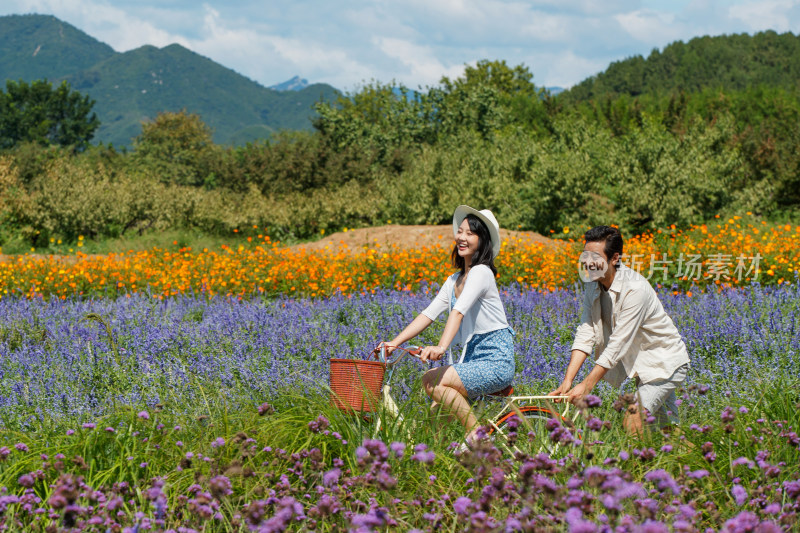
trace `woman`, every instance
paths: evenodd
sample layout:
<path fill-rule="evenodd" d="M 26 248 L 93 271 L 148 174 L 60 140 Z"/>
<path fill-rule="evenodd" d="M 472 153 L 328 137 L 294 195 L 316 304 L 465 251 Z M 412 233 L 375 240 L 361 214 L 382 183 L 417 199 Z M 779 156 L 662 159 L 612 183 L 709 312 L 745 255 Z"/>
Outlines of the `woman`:
<path fill-rule="evenodd" d="M 438 345 L 423 347 L 421 354 L 421 360 L 440 360 L 453 341 L 465 346 L 458 362 L 431 369 L 423 377 L 423 387 L 433 402 L 432 408 L 443 404 L 464 424 L 468 444 L 473 441 L 477 430 L 477 422 L 467 399 L 501 390 L 510 385 L 515 373 L 513 331 L 509 326 L 495 281 L 496 269 L 493 262 L 500 250 L 499 225 L 490 210 L 478 210 L 462 205 L 457 208 L 453 217 L 455 243 L 451 256 L 453 266 L 460 270 L 446 279 L 433 302 L 387 345 L 388 351 L 419 335 L 445 310 L 449 310 L 449 316 Z"/>

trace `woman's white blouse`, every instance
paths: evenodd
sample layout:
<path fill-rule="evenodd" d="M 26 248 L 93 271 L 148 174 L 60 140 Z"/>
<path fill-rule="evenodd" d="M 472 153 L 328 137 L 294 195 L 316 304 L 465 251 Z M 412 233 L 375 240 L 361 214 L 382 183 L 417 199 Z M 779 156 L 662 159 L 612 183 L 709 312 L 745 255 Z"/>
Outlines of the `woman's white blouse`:
<path fill-rule="evenodd" d="M 466 350 L 466 345 L 475 334 L 481 334 L 509 327 L 502 302 L 499 295 L 494 275 L 489 267 L 485 265 L 478 265 L 470 269 L 462 292 L 453 305 L 450 298 L 454 296 L 454 287 L 459 274 L 458 272 L 448 277 L 431 304 L 422 313 L 433 321 L 443 312 L 452 309 L 459 311 L 463 316 L 461 325 L 454 339 L 452 344 L 462 344 L 463 349 L 459 362 L 463 360 Z"/>

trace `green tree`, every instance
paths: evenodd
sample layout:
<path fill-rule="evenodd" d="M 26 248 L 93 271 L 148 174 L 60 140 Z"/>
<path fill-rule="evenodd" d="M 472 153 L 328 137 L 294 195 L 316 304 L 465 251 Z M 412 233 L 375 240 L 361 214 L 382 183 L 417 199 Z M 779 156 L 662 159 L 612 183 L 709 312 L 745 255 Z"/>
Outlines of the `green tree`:
<path fill-rule="evenodd" d="M 95 102 L 87 96 L 72 90 L 67 82 L 63 82 L 55 88 L 47 81 L 39 80 L 29 84 L 24 81 L 15 82 L 9 79 L 6 83 L 6 92 L 0 91 L 0 148 L 7 149 L 25 142 L 33 142 L 45 145 L 73 146 L 78 151 L 85 149 L 88 145 L 100 123 L 92 109 Z"/>
<path fill-rule="evenodd" d="M 199 115 L 182 112 L 167 112 L 159 113 L 154 121 L 142 124 L 142 132 L 134 141 L 133 161 L 150 168 L 163 183 L 212 187 L 216 185 L 216 179 L 209 170 L 219 155 L 219 149 L 213 144 L 212 131 L 202 120 Z"/>

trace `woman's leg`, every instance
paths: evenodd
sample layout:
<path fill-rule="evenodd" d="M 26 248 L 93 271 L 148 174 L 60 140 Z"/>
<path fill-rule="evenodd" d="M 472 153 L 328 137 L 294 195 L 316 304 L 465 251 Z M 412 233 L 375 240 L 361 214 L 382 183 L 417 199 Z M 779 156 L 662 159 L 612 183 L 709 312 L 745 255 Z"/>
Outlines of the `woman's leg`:
<path fill-rule="evenodd" d="M 477 420 L 467 399 L 468 394 L 455 369 L 451 366 L 433 368 L 423 375 L 423 386 L 426 393 L 433 401 L 432 409 L 436 409 L 440 405 L 446 407 L 451 413 L 457 417 L 469 435 L 473 432 L 477 424 Z"/>

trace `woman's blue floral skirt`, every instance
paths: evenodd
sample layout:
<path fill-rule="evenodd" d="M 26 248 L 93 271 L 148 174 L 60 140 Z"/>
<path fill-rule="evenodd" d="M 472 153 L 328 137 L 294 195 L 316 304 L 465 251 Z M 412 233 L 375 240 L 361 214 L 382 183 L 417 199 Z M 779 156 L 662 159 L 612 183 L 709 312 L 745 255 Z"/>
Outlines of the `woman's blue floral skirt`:
<path fill-rule="evenodd" d="M 474 335 L 467 345 L 464 361 L 453 365 L 470 398 L 499 391 L 505 388 L 511 384 L 515 375 L 515 363 L 513 333 L 510 327 L 486 333 Z"/>

